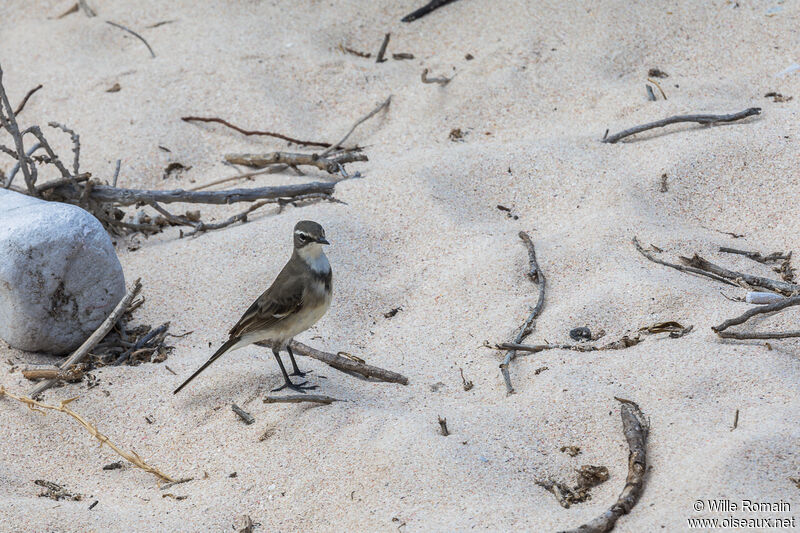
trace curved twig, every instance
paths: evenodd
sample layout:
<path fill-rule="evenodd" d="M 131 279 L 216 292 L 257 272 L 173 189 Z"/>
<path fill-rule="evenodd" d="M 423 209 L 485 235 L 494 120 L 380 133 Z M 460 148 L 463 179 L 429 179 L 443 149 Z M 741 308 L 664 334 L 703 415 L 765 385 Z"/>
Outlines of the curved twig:
<path fill-rule="evenodd" d="M 105 435 L 99 432 L 97 428 L 90 422 L 74 411 L 67 407 L 67 405 L 78 398 L 73 398 L 62 401 L 56 406 L 43 403 L 28 397 L 14 395 L 0 386 L 0 397 L 6 396 L 13 399 L 26 404 L 30 409 L 44 413 L 41 409 L 48 410 L 53 410 L 64 413 L 72 417 L 90 433 L 95 438 L 102 444 L 108 445 L 113 451 L 139 468 L 158 477 L 161 481 L 174 482 L 173 478 L 159 470 L 158 468 L 151 466 L 144 462 L 139 455 L 134 452 L 127 452 L 121 449 L 117 446 Z"/>
<path fill-rule="evenodd" d="M 543 310 L 546 287 L 546 279 L 537 262 L 534 245 L 529 235 L 525 231 L 520 231 L 519 236 L 523 241 L 528 251 L 529 261 L 530 268 L 526 275 L 534 284 L 539 286 L 539 293 L 537 303 L 515 337 L 513 343 L 518 345 L 532 332 L 535 320 Z M 507 352 L 503 361 L 499 366 L 506 385 L 507 394 L 514 394 L 514 389 L 511 383 L 509 371 L 509 363 L 517 357 L 516 349 L 512 349 Z"/>
<path fill-rule="evenodd" d="M 146 40 L 140 35 L 134 31 L 126 27 L 114 22 L 110 21 L 106 21 L 106 23 L 117 28 L 127 32 L 134 36 L 144 43 L 153 58 L 157 57 L 152 48 Z"/>
<path fill-rule="evenodd" d="M 702 114 L 673 116 L 661 120 L 633 127 L 603 138 L 602 143 L 615 143 L 624 138 L 647 130 L 663 127 L 671 124 L 683 122 L 694 122 L 702 124 L 711 124 L 737 121 L 751 116 L 760 114 L 762 108 L 749 108 L 745 110 L 737 113 L 722 115 Z"/>
<path fill-rule="evenodd" d="M 381 110 L 389 106 L 393 95 L 389 95 L 387 99 L 366 115 L 356 121 L 347 133 L 337 142 L 332 145 L 320 154 L 320 157 L 325 157 L 337 149 L 341 148 L 343 144 L 360 125 L 371 118 Z"/>
<path fill-rule="evenodd" d="M 730 332 L 724 331 L 733 326 L 740 325 L 756 315 L 770 313 L 782 310 L 791 306 L 800 305 L 800 296 L 794 296 L 775 303 L 752 308 L 739 316 L 725 321 L 721 324 L 712 328 L 713 331 L 722 338 L 745 339 L 775 339 L 796 337 L 800 337 L 800 331 L 774 332 L 762 332 L 746 333 Z"/>
<path fill-rule="evenodd" d="M 666 262 L 655 257 L 644 249 L 639 242 L 637 237 L 633 236 L 632 242 L 638 251 L 649 260 L 658 264 L 670 267 L 683 272 L 688 272 L 708 277 L 722 283 L 733 286 L 738 286 L 737 284 L 713 273 L 697 268 Z"/>
<path fill-rule="evenodd" d="M 210 117 L 186 116 L 181 118 L 182 121 L 189 122 L 219 123 L 246 136 L 267 136 L 284 140 L 295 144 L 309 146 L 314 146 L 326 148 L 331 147 L 330 143 L 311 141 L 305 141 L 297 139 L 281 134 L 267 131 L 251 130 L 247 130 L 237 126 L 221 118 Z"/>
<path fill-rule="evenodd" d="M 624 514 L 628 514 L 638 501 L 644 485 L 644 478 L 646 471 L 646 444 L 649 431 L 649 425 L 643 413 L 637 404 L 629 400 L 614 397 L 623 404 L 620 411 L 623 427 L 623 432 L 629 447 L 628 472 L 626 483 L 616 502 L 604 513 L 587 523 L 575 529 L 561 533 L 605 533 L 612 530 L 617 520 Z"/>

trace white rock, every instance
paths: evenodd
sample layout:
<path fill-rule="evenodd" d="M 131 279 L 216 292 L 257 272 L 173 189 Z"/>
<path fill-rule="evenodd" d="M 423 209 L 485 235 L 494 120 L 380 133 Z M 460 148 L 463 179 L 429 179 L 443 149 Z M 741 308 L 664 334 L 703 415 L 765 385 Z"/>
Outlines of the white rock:
<path fill-rule="evenodd" d="M 24 350 L 62 354 L 78 347 L 110 313 L 126 292 L 122 269 L 109 237 L 97 219 L 77 206 L 40 200 L 0 188 L 0 337 L 13 347 Z"/>
<path fill-rule="evenodd" d="M 765 292 L 747 292 L 745 299 L 746 303 L 757 304 L 771 304 L 783 300 L 784 296 L 778 294 Z"/>

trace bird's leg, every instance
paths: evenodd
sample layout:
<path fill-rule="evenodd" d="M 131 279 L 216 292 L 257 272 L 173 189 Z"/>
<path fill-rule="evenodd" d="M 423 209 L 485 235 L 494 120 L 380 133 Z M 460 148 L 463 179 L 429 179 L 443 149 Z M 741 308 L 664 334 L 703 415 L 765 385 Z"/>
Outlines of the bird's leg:
<path fill-rule="evenodd" d="M 299 384 L 292 383 L 281 359 L 277 349 L 273 348 L 273 353 L 278 363 L 284 377 L 285 381 L 284 385 L 274 389 L 272 389 L 272 392 L 276 392 L 286 388 L 288 388 L 297 392 L 303 393 L 307 390 L 312 390 L 317 388 L 317 386 L 307 386 L 305 381 Z"/>
<path fill-rule="evenodd" d="M 309 372 L 303 372 L 299 369 L 297 364 L 293 353 L 290 347 L 287 344 L 286 348 L 293 366 L 293 371 L 292 376 L 298 376 L 303 377 Z"/>

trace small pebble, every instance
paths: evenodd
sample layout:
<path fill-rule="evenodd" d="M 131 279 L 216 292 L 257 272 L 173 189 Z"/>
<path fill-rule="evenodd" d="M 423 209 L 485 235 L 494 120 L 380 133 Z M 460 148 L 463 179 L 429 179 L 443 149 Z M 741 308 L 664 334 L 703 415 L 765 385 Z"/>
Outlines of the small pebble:
<path fill-rule="evenodd" d="M 592 337 L 590 329 L 587 327 L 578 327 L 570 330 L 569 335 L 573 340 L 578 341 L 587 340 L 591 340 Z"/>

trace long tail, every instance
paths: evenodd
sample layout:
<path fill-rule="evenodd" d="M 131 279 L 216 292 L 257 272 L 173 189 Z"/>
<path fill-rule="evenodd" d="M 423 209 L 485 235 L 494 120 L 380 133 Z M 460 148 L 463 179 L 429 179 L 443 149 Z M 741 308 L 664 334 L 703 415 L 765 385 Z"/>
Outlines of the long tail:
<path fill-rule="evenodd" d="M 177 394 L 181 390 L 217 359 L 225 353 L 231 348 L 240 340 L 239 337 L 233 337 L 223 344 L 209 359 L 206 363 L 205 363 L 174 391 L 173 394 Z"/>

